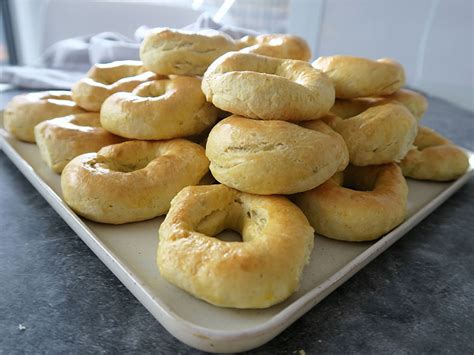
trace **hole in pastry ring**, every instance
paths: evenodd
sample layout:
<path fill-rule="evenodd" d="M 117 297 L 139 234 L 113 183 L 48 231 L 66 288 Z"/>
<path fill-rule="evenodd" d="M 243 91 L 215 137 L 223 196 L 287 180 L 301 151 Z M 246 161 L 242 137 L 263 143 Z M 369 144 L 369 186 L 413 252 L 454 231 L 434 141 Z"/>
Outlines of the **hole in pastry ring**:
<path fill-rule="evenodd" d="M 419 126 L 418 133 L 414 143 L 415 148 L 409 151 L 405 157 L 400 163 L 404 176 L 421 180 L 446 181 L 454 180 L 464 174 L 468 168 L 469 164 L 468 158 L 463 150 L 441 135 L 428 127 Z"/>
<path fill-rule="evenodd" d="M 375 165 L 388 163 L 401 160 L 411 148 L 417 133 L 417 121 L 406 107 L 398 103 L 389 103 L 371 107 L 356 116 L 345 119 L 332 115 L 326 116 L 323 120 L 344 138 L 349 151 L 350 163 L 358 166 Z"/>
<path fill-rule="evenodd" d="M 342 118 L 349 118 L 357 115 L 369 108 L 379 105 L 396 102 L 403 104 L 413 115 L 416 119 L 420 120 L 428 108 L 428 102 L 424 96 L 414 91 L 406 89 L 401 89 L 391 95 L 377 98 L 373 97 L 369 98 L 341 99 L 336 99 L 335 103 L 330 112 Z"/>
<path fill-rule="evenodd" d="M 24 94 L 15 96 L 7 105 L 4 112 L 4 125 L 7 131 L 20 140 L 35 143 L 34 128 L 40 122 L 50 119 L 78 113 L 85 112 L 72 100 L 70 91 L 47 91 Z"/>
<path fill-rule="evenodd" d="M 99 112 L 102 105 L 106 98 L 117 92 L 131 92 L 135 87 L 144 82 L 157 79 L 156 74 L 146 71 L 143 67 L 141 61 L 135 61 L 129 60 L 127 61 L 118 61 L 106 64 L 97 64 L 92 67 L 87 74 L 87 77 L 80 80 L 73 86 L 72 91 L 73 100 L 81 107 L 89 111 Z"/>
<path fill-rule="evenodd" d="M 156 140 L 184 137 L 199 134 L 215 122 L 218 115 L 218 109 L 211 104 L 207 102 L 201 90 L 201 80 L 194 77 L 172 77 L 174 78 L 146 82 L 135 88 L 132 93 L 115 93 L 104 101 L 101 111 L 101 123 L 104 128 L 113 133 L 120 136 L 133 139 Z"/>
<path fill-rule="evenodd" d="M 237 45 L 233 39 L 224 33 L 212 30 L 206 30 L 198 32 L 192 32 L 181 30 L 175 30 L 167 28 L 158 28 L 148 31 L 140 48 L 140 57 L 144 65 L 147 69 L 159 74 L 169 75 L 173 74 L 178 75 L 201 76 L 212 62 L 223 54 L 230 51 L 237 50 Z"/>
<path fill-rule="evenodd" d="M 335 100 L 333 84 L 325 74 L 315 69 L 308 62 L 286 59 L 273 58 L 254 54 L 235 52 L 230 52 L 217 59 L 208 69 L 204 75 L 202 85 L 202 89 L 206 96 L 207 100 L 223 110 L 254 119 L 296 121 L 317 119 L 328 113 Z"/>
<path fill-rule="evenodd" d="M 311 57 L 311 51 L 306 41 L 298 36 L 279 34 L 263 34 L 265 35 L 253 36 L 246 36 L 238 41 L 238 45 L 243 48 L 239 52 L 257 54 L 284 59 L 290 59 L 308 61 Z"/>
<path fill-rule="evenodd" d="M 361 97 L 380 96 L 391 95 L 404 86 L 405 82 L 405 75 L 403 67 L 398 63 L 390 59 L 385 58 L 376 60 L 350 56 L 336 55 L 337 56 L 321 57 L 313 62 L 313 66 L 327 74 L 334 84 L 336 92 L 336 97 L 345 99 Z"/>
<path fill-rule="evenodd" d="M 360 167 L 349 166 L 343 173 L 339 173 L 323 184 L 312 190 L 297 195 L 294 199 L 296 203 L 302 210 L 317 233 L 333 239 L 348 241 L 365 241 L 377 239 L 397 226 L 405 220 L 407 205 L 408 187 L 399 167 L 394 163 L 384 165 Z M 360 190 L 355 190 L 342 186 L 347 185 L 355 187 Z M 369 191 L 360 191 L 361 188 Z"/>
<path fill-rule="evenodd" d="M 344 169 L 348 163 L 348 151 L 342 137 L 320 120 L 306 122 L 304 127 L 284 121 L 264 121 L 254 120 L 234 115 L 219 122 L 211 131 L 207 139 L 206 154 L 210 161 L 210 169 L 215 179 L 226 185 L 244 192 L 264 195 L 277 194 L 290 194 L 307 190 L 314 188 L 328 179 L 335 173 Z"/>
<path fill-rule="evenodd" d="M 100 117 L 98 113 L 81 113 L 57 118 L 39 123 L 34 129 L 36 141 L 42 158 L 53 171 L 60 174 L 66 164 L 75 157 L 79 155 L 91 152 L 95 152 L 105 146 L 122 142 L 123 138 L 113 135 L 101 127 L 100 122 Z"/>
<path fill-rule="evenodd" d="M 301 211 L 286 198 L 274 196 L 260 196 L 243 193 L 222 185 L 191 186 L 184 189 L 173 199 L 170 210 L 160 228 L 157 261 L 160 273 L 165 279 L 195 296 L 217 306 L 239 308 L 265 308 L 287 299 L 298 287 L 304 265 L 307 263 L 313 246 L 314 232 Z M 213 237 L 225 229 L 235 230 L 242 235 L 243 242 L 226 242 Z"/>
<path fill-rule="evenodd" d="M 93 221 L 114 224 L 119 224 L 149 219 L 162 215 L 168 211 L 172 198 L 185 186 L 197 184 L 207 172 L 209 163 L 201 146 L 183 139 L 153 142 L 139 141 L 130 141 L 105 147 L 95 153 L 89 153 L 78 156 L 65 166 L 61 176 L 61 185 L 64 201 L 80 215 Z"/>

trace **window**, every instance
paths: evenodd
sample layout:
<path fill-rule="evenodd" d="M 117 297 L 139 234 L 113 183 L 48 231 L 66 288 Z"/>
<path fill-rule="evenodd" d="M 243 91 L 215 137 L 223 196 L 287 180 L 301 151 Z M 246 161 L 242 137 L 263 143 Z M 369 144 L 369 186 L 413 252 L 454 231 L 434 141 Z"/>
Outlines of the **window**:
<path fill-rule="evenodd" d="M 16 64 L 17 60 L 12 30 L 11 15 L 9 8 L 9 4 L 8 0 L 4 0 L 0 2 L 0 65 L 12 64 Z"/>

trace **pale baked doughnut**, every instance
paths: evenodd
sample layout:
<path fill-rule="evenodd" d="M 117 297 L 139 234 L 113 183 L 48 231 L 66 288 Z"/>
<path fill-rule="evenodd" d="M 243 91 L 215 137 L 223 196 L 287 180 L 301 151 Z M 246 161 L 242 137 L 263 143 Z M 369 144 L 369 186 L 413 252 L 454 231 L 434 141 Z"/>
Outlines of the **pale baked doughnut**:
<path fill-rule="evenodd" d="M 148 32 L 140 48 L 140 57 L 145 67 L 155 73 L 167 75 L 173 74 L 178 75 L 202 75 L 213 61 L 223 54 L 230 51 L 237 50 L 237 45 L 233 39 L 224 33 L 212 30 L 207 30 L 199 32 L 192 32 L 181 30 L 177 30 L 166 28 L 156 28 Z"/>
<path fill-rule="evenodd" d="M 131 93 L 117 93 L 106 99 L 101 110 L 101 123 L 104 128 L 113 133 L 127 138 L 155 140 L 183 137 L 198 134 L 214 123 L 218 115 L 218 109 L 211 104 L 207 102 L 201 90 L 201 80 L 193 77 L 175 77 L 171 79 L 152 81 L 141 84 Z"/>
<path fill-rule="evenodd" d="M 130 92 L 137 86 L 142 83 L 151 80 L 158 79 L 155 73 L 146 71 L 143 67 L 141 61 L 136 61 L 128 60 L 126 61 L 118 61 L 106 64 L 97 64 L 92 67 L 87 74 L 87 77 L 82 79 L 75 84 L 72 89 L 72 98 L 79 106 L 89 111 L 99 112 L 102 105 L 106 98 L 117 92 Z"/>
<path fill-rule="evenodd" d="M 406 107 L 398 103 L 390 103 L 369 108 L 360 114 L 351 118 L 343 119 L 333 115 L 329 115 L 322 119 L 328 124 L 337 132 L 342 135 L 348 147 L 351 164 L 359 166 L 374 165 L 382 164 L 401 160 L 411 148 L 417 133 L 417 121 Z"/>
<path fill-rule="evenodd" d="M 299 121 L 316 119 L 326 114 L 334 104 L 334 88 L 328 77 L 323 73 L 315 69 L 307 62 L 274 58 L 259 55 L 236 52 L 230 52 L 217 59 L 208 69 L 204 75 L 202 83 L 202 88 L 207 100 L 223 110 L 255 119 Z"/>
<path fill-rule="evenodd" d="M 453 180 L 459 177 L 465 173 L 469 166 L 469 161 L 467 156 L 463 150 L 438 133 L 427 127 L 419 126 L 418 133 L 414 143 L 415 147 L 410 151 L 400 163 L 404 176 L 422 180 L 445 181 Z"/>
<path fill-rule="evenodd" d="M 100 122 L 100 117 L 98 113 L 82 113 L 58 118 L 41 122 L 35 128 L 35 138 L 42 158 L 53 171 L 60 174 L 66 164 L 75 157 L 84 153 L 95 152 L 105 146 L 122 142 L 123 138 L 111 134 L 101 127 Z"/>
<path fill-rule="evenodd" d="M 72 101 L 71 95 L 71 91 L 45 91 L 19 95 L 14 97 L 7 105 L 4 112 L 4 126 L 12 135 L 21 140 L 34 143 L 35 142 L 34 127 L 39 123 L 46 120 L 58 117 L 84 112 L 76 103 Z"/>
<path fill-rule="evenodd" d="M 377 102 L 378 105 L 395 101 L 400 103 L 404 105 L 413 115 L 413 116 L 419 120 L 425 113 L 428 107 L 428 102 L 426 98 L 422 95 L 414 91 L 406 89 L 401 89 L 394 93 L 394 94 L 383 97 Z"/>
<path fill-rule="evenodd" d="M 206 154 L 210 161 L 210 169 L 213 175 L 219 182 L 241 191 L 263 195 L 276 194 L 289 194 L 309 190 L 324 182 L 336 172 L 344 169 L 348 163 L 348 151 L 342 137 L 322 122 L 318 120 L 304 123 L 306 128 L 284 121 L 258 121 L 234 115 L 219 122 L 211 131 L 208 138 L 206 148 Z"/>
<path fill-rule="evenodd" d="M 238 41 L 238 45 L 242 48 L 239 52 L 246 53 L 250 53 L 285 59 L 290 59 L 308 61 L 311 57 L 311 51 L 307 43 L 304 39 L 297 36 L 282 34 L 264 34 L 257 36 L 246 36 Z"/>
<path fill-rule="evenodd" d="M 197 144 L 181 139 L 151 142 L 141 141 L 130 141 L 102 148 L 99 152 L 80 155 L 67 164 L 61 175 L 61 186 L 64 200 L 72 209 L 85 218 L 102 223 L 119 224 L 150 219 L 164 214 L 168 211 L 172 198 L 185 186 L 197 184 L 208 170 L 208 161 L 205 156 L 204 149 Z"/>
<path fill-rule="evenodd" d="M 170 282 L 199 298 L 217 306 L 239 308 L 266 308 L 285 300 L 298 288 L 304 266 L 308 261 L 313 246 L 314 232 L 302 212 L 286 198 L 274 196 L 260 196 L 243 193 L 222 185 L 186 187 L 172 201 L 170 210 L 160 228 L 157 261 L 161 276 Z M 225 229 L 235 230 L 242 235 L 243 242 L 226 242 L 213 237 Z"/>
<path fill-rule="evenodd" d="M 403 104 L 413 115 L 413 116 L 419 120 L 423 116 L 427 109 L 428 103 L 424 96 L 414 91 L 406 89 L 401 89 L 393 94 L 383 97 L 356 98 L 354 99 L 336 99 L 334 106 L 331 108 L 330 112 L 342 118 L 347 118 L 355 116 L 372 107 L 383 104 L 397 102 Z"/>
<path fill-rule="evenodd" d="M 393 163 L 384 165 L 360 167 L 350 166 L 342 173 L 338 174 L 323 184 L 312 190 L 296 195 L 294 200 L 305 214 L 317 233 L 333 239 L 348 241 L 366 241 L 376 239 L 388 232 L 404 221 L 407 210 L 408 187 L 399 167 Z"/>
<path fill-rule="evenodd" d="M 363 112 L 369 108 L 374 106 L 378 100 L 377 98 L 357 98 L 353 99 L 336 99 L 334 104 L 330 111 L 330 113 L 344 119 L 356 116 Z"/>
<path fill-rule="evenodd" d="M 337 98 L 350 98 L 391 95 L 405 85 L 405 75 L 403 67 L 398 63 L 390 59 L 385 58 L 376 60 L 376 61 L 364 58 L 350 56 L 336 55 L 337 56 L 321 57 L 312 63 L 314 67 L 326 73 L 332 81 L 335 87 Z"/>

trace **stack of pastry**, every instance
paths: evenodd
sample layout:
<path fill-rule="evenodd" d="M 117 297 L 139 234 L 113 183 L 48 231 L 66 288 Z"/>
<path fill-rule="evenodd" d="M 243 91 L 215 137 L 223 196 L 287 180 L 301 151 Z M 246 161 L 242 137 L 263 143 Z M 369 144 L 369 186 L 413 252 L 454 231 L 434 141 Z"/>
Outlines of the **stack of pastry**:
<path fill-rule="evenodd" d="M 127 61 L 96 65 L 68 92 L 52 92 L 28 94 L 14 98 L 5 111 L 5 127 L 17 138 L 38 144 L 43 159 L 55 171 L 60 173 L 64 201 L 80 215 L 97 222 L 116 224 L 139 221 L 167 214 L 159 230 L 158 267 L 164 278 L 197 297 L 219 306 L 242 308 L 268 307 L 289 297 L 298 287 L 304 266 L 308 261 L 313 247 L 314 231 L 329 238 L 347 241 L 365 241 L 379 238 L 404 221 L 406 215 L 408 189 L 404 176 L 424 180 L 447 181 L 461 176 L 469 164 L 462 150 L 440 135 L 417 123 L 427 109 L 426 99 L 418 93 L 404 89 L 405 75 L 401 65 L 389 59 L 372 60 L 347 56 L 321 57 L 311 64 L 307 62 L 311 56 L 308 45 L 298 37 L 286 35 L 265 35 L 234 40 L 219 32 L 192 33 L 167 29 L 156 29 L 149 32 L 141 46 L 141 61 Z M 227 242 L 214 237 L 226 229 L 235 230 L 242 235 L 243 243 Z M 208 185 L 209 171 L 219 184 Z"/>

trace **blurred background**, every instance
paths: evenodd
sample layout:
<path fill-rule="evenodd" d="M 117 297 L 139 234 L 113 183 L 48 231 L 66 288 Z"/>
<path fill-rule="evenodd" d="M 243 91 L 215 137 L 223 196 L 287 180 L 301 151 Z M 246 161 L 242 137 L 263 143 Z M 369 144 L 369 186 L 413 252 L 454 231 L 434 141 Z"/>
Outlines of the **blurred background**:
<path fill-rule="evenodd" d="M 452 102 L 474 112 L 474 41 L 473 34 L 474 0 L 249 0 L 11 0 L 1 0 L 0 27 L 0 64 L 34 65 L 43 51 L 52 44 L 62 39 L 108 31 L 118 32 L 133 39 L 136 28 L 142 25 L 153 27 L 164 26 L 180 28 L 193 22 L 205 11 L 217 22 L 251 29 L 262 32 L 292 33 L 304 37 L 312 47 L 314 57 L 337 54 L 348 54 L 372 58 L 391 57 L 404 64 L 408 80 L 408 85 Z"/>

